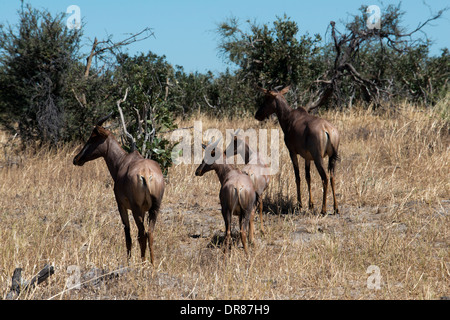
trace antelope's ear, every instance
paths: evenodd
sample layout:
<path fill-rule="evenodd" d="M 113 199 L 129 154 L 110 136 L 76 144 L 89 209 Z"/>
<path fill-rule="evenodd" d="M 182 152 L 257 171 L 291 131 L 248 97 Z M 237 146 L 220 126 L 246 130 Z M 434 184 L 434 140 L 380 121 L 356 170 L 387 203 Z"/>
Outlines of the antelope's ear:
<path fill-rule="evenodd" d="M 96 125 L 94 130 L 98 133 L 101 137 L 106 139 L 109 135 L 109 131 L 100 126 Z"/>
<path fill-rule="evenodd" d="M 268 90 L 266 94 L 267 95 L 272 97 L 275 98 L 277 97 L 279 93 L 275 91 L 269 90 Z"/>
<path fill-rule="evenodd" d="M 265 94 L 269 93 L 269 90 L 263 88 L 258 86 L 257 89 L 258 87 L 258 89 L 261 93 Z"/>
<path fill-rule="evenodd" d="M 290 89 L 291 86 L 289 85 L 287 86 L 280 91 L 280 94 L 283 95 L 287 93 Z"/>
<path fill-rule="evenodd" d="M 290 89 L 290 85 L 286 87 L 281 90 L 280 93 L 282 95 L 286 94 Z"/>

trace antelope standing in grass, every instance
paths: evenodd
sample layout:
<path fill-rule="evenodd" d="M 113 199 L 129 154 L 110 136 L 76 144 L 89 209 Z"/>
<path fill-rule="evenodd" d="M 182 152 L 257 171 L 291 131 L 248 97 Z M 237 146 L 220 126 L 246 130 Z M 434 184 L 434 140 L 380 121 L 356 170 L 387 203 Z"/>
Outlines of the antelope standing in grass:
<path fill-rule="evenodd" d="M 242 150 L 244 155 L 243 158 L 246 165 L 240 170 L 249 176 L 253 184 L 256 194 L 256 206 L 259 211 L 259 215 L 261 223 L 261 232 L 264 233 L 264 229 L 262 215 L 263 205 L 262 196 L 270 181 L 269 171 L 269 167 L 262 158 L 260 154 L 249 146 L 246 141 L 237 136 L 239 131 L 236 131 L 233 140 L 227 148 L 225 154 L 228 156 L 235 155 Z"/>
<path fill-rule="evenodd" d="M 334 213 L 338 213 L 338 207 L 335 194 L 335 181 L 334 177 L 336 162 L 339 158 L 338 153 L 339 139 L 340 141 L 338 130 L 326 120 L 311 115 L 303 108 L 291 109 L 283 95 L 289 90 L 289 86 L 280 91 L 261 89 L 264 94 L 264 101 L 255 114 L 257 120 L 262 121 L 270 116 L 271 114 L 276 113 L 279 122 L 284 134 L 284 140 L 289 152 L 294 169 L 297 189 L 297 197 L 300 207 L 302 207 L 298 160 L 297 155 L 300 154 L 305 160 L 305 177 L 307 182 L 309 194 L 309 207 L 311 210 L 314 206 L 311 194 L 310 162 L 314 161 L 321 178 L 323 186 L 323 199 L 321 213 L 326 215 L 326 199 L 328 184 L 328 178 L 324 167 L 323 158 L 329 156 L 328 168 L 334 204 Z"/>
<path fill-rule="evenodd" d="M 215 160 L 216 154 L 222 152 L 216 147 L 220 139 L 213 144 L 208 145 L 210 146 L 203 145 L 205 152 L 205 156 L 202 162 L 196 170 L 195 175 L 200 176 L 212 170 L 216 172 L 221 184 L 219 195 L 226 230 L 225 243 L 225 253 L 231 245 L 231 225 L 232 215 L 239 215 L 240 237 L 246 254 L 248 254 L 247 241 L 247 235 L 251 243 L 253 240 L 253 218 L 256 195 L 252 182 L 249 176 L 232 167 L 231 165 L 226 163 L 226 156 L 222 154 L 224 163 L 220 164 Z"/>
<path fill-rule="evenodd" d="M 150 253 L 150 259 L 152 264 L 154 263 L 153 234 L 156 221 L 162 200 L 165 186 L 163 176 L 159 164 L 152 160 L 143 158 L 141 154 L 137 151 L 128 154 L 120 145 L 111 132 L 103 128 L 102 125 L 111 115 L 111 114 L 99 120 L 97 124 L 94 128 L 90 137 L 80 152 L 73 158 L 73 165 L 83 166 L 86 162 L 91 161 L 100 157 L 104 158 L 110 173 L 114 181 L 114 192 L 122 222 L 124 226 L 127 254 L 128 260 L 131 255 L 132 240 L 130 234 L 130 226 L 128 214 L 128 209 L 131 209 L 136 224 L 138 229 L 138 239 L 140 246 L 142 260 L 145 260 L 146 247 L 148 242 Z M 145 231 L 144 222 L 144 216 L 148 210 L 148 232 Z"/>

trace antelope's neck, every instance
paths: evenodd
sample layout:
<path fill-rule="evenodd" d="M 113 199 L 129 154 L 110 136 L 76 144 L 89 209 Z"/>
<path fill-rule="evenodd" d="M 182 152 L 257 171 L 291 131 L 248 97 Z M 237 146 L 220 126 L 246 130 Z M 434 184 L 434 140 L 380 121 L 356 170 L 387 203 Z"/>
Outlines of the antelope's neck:
<path fill-rule="evenodd" d="M 282 97 L 277 97 L 276 99 L 277 109 L 276 107 L 276 112 L 280 125 L 282 129 L 285 134 L 289 129 L 289 123 L 290 123 L 292 119 L 291 112 L 293 111 L 291 107 L 288 104 L 286 100 Z"/>
<path fill-rule="evenodd" d="M 114 137 L 110 136 L 106 141 L 107 150 L 106 151 L 104 157 L 106 163 L 112 177 L 114 181 L 116 181 L 119 169 L 124 159 L 127 154 L 123 149 L 118 142 Z"/>
<path fill-rule="evenodd" d="M 243 159 L 245 164 L 248 164 L 252 158 L 253 154 L 253 150 L 246 144 L 248 143 L 244 143 L 244 159 Z M 236 152 L 238 151 L 237 149 Z"/>
<path fill-rule="evenodd" d="M 251 148 L 246 142 L 243 142 L 244 148 L 244 156 L 243 154 L 244 159 L 243 159 L 245 164 L 265 164 L 261 157 L 259 153 Z M 237 150 L 235 150 L 236 153 L 239 152 L 239 147 L 237 147 Z"/>
<path fill-rule="evenodd" d="M 245 163 L 248 164 L 264 164 L 264 163 L 259 154 L 254 150 L 247 146 L 246 153 L 245 158 L 246 156 Z"/>
<path fill-rule="evenodd" d="M 219 164 L 215 163 L 213 167 L 218 177 L 221 184 L 223 185 L 223 184 L 227 177 L 230 171 L 234 170 L 232 166 L 226 163 L 222 164 Z"/>

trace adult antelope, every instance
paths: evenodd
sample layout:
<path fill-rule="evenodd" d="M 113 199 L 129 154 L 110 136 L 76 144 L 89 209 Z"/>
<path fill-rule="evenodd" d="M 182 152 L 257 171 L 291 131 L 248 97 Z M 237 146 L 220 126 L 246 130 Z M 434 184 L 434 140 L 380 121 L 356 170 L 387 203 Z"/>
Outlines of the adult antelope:
<path fill-rule="evenodd" d="M 261 223 L 261 232 L 264 233 L 264 229 L 262 215 L 263 206 L 262 195 L 267 188 L 270 181 L 270 177 L 269 173 L 270 169 L 261 156 L 257 151 L 252 149 L 246 141 L 238 136 L 237 135 L 239 130 L 234 133 L 233 141 L 228 146 L 225 153 L 228 156 L 240 153 L 244 160 L 245 166 L 240 170 L 249 176 L 253 184 L 256 194 L 256 205 L 258 209 Z"/>
<path fill-rule="evenodd" d="M 240 235 L 245 253 L 248 254 L 247 241 L 247 234 L 249 239 L 249 243 L 253 241 L 253 219 L 256 194 L 249 176 L 232 167 L 231 165 L 226 163 L 226 159 L 225 154 L 222 154 L 222 159 L 224 163 L 218 163 L 221 158 L 216 156 L 222 153 L 217 147 L 219 140 L 214 143 L 207 146 L 203 145 L 205 152 L 205 157 L 195 172 L 195 176 L 202 176 L 207 172 L 214 170 L 218 177 L 221 184 L 219 195 L 223 217 L 225 224 L 226 231 L 225 242 L 225 253 L 231 244 L 231 225 L 232 215 L 239 215 Z"/>
<path fill-rule="evenodd" d="M 297 154 L 300 154 L 305 160 L 305 177 L 307 182 L 309 194 L 309 207 L 311 210 L 314 206 L 311 194 L 310 162 L 313 160 L 321 177 L 323 188 L 323 199 L 321 213 L 326 215 L 326 199 L 328 184 L 328 179 L 327 174 L 324 168 L 323 157 L 329 156 L 328 168 L 334 204 L 334 213 L 338 213 L 338 207 L 335 194 L 335 181 L 334 177 L 336 162 L 339 158 L 338 153 L 339 139 L 340 141 L 338 130 L 331 124 L 327 121 L 309 114 L 304 108 L 291 109 L 283 95 L 289 91 L 289 86 L 279 91 L 273 90 L 261 89 L 264 94 L 264 101 L 255 114 L 257 120 L 262 121 L 270 116 L 271 114 L 276 113 L 279 122 L 284 134 L 284 140 L 289 152 L 294 169 L 297 189 L 297 197 L 300 207 L 302 207 L 299 170 Z"/>
<path fill-rule="evenodd" d="M 73 165 L 82 166 L 87 162 L 103 156 L 114 182 L 114 192 L 122 222 L 124 226 L 127 254 L 128 259 L 131 255 L 132 240 L 130 234 L 130 226 L 128 214 L 128 209 L 131 209 L 136 224 L 138 229 L 138 239 L 140 246 L 142 260 L 145 260 L 146 247 L 148 242 L 150 253 L 150 258 L 152 265 L 154 261 L 153 236 L 155 224 L 162 200 L 165 186 L 163 176 L 160 168 L 157 162 L 149 159 L 144 159 L 137 150 L 128 154 L 120 145 L 111 132 L 101 126 L 111 115 L 101 118 L 94 128 L 88 140 L 80 152 L 73 158 Z M 144 222 L 144 216 L 148 210 L 148 232 L 145 231 Z"/>

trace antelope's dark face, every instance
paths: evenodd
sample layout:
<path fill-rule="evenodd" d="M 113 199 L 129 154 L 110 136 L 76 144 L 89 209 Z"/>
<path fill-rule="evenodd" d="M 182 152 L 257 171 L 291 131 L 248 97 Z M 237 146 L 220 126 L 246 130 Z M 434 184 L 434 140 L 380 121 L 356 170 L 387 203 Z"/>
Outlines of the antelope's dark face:
<path fill-rule="evenodd" d="M 202 162 L 196 170 L 195 173 L 196 176 L 203 176 L 205 173 L 210 171 L 214 169 L 213 168 L 214 161 L 207 161 L 208 156 L 208 152 L 210 152 L 210 157 L 212 158 L 210 159 L 215 158 L 215 152 L 214 148 L 212 151 L 210 148 L 206 148 L 205 157 Z"/>
<path fill-rule="evenodd" d="M 214 165 L 217 160 L 219 160 L 221 155 L 223 156 L 222 152 L 217 150 L 216 149 L 217 144 L 213 145 L 209 145 L 211 146 L 202 145 L 205 150 L 205 156 L 202 162 L 196 170 L 195 173 L 196 176 L 202 176 L 207 172 L 214 170 Z"/>
<path fill-rule="evenodd" d="M 208 164 L 206 164 L 204 160 L 202 162 L 196 170 L 195 173 L 196 176 L 203 176 L 205 173 L 210 171 L 213 170 L 212 165 Z"/>
<path fill-rule="evenodd" d="M 80 152 L 75 156 L 73 160 L 73 164 L 79 166 L 83 166 L 86 162 L 94 160 L 104 155 L 106 150 L 105 142 L 109 135 L 109 131 L 100 126 L 95 126 L 88 140 Z"/>
<path fill-rule="evenodd" d="M 264 96 L 261 104 L 255 115 L 255 119 L 259 120 L 257 121 L 262 121 L 266 119 L 271 115 L 276 112 L 277 104 L 277 103 L 276 99 L 280 96 L 282 96 L 288 92 L 291 86 L 287 86 L 280 91 L 274 90 L 260 89 Z"/>
<path fill-rule="evenodd" d="M 259 121 L 262 121 L 266 119 L 276 111 L 276 96 L 271 94 L 270 92 L 266 92 L 263 97 L 262 102 L 260 106 L 255 115 L 255 119 Z"/>

